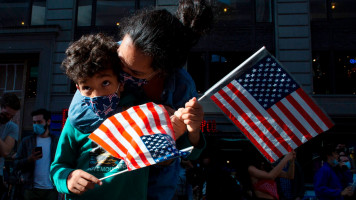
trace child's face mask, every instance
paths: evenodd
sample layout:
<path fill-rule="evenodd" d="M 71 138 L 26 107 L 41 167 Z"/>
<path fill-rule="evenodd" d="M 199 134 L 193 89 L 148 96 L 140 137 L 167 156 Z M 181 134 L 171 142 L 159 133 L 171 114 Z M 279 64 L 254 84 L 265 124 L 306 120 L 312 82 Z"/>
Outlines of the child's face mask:
<path fill-rule="evenodd" d="M 91 98 L 89 97 L 83 96 L 83 100 L 82 100 L 85 104 L 89 106 L 89 108 L 93 110 L 95 114 L 99 116 L 101 118 L 105 119 L 109 117 L 114 114 L 117 107 L 119 103 L 120 98 L 118 94 L 119 87 L 116 92 L 112 94 L 104 96 L 99 96 Z"/>

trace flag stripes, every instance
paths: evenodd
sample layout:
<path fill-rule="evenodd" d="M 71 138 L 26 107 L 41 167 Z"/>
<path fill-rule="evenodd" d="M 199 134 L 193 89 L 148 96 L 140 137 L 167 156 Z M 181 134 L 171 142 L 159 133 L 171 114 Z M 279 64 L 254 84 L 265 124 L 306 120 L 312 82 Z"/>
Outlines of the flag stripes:
<path fill-rule="evenodd" d="M 135 106 L 123 112 L 117 114 L 104 121 L 102 125 L 88 137 L 101 146 L 114 156 L 124 160 L 129 170 L 137 169 L 157 163 L 150 153 L 142 139 L 143 136 L 152 135 L 156 133 L 165 134 L 173 138 L 174 138 L 173 128 L 168 113 L 162 105 L 157 105 L 153 103 L 149 103 L 138 106 Z"/>
<path fill-rule="evenodd" d="M 326 117 L 322 118 L 323 114 L 317 113 L 322 111 L 314 104 L 310 98 L 303 96 L 304 91 L 300 88 L 284 98 L 271 107 L 265 110 L 247 90 L 237 81 L 233 81 L 213 95 L 212 99 L 234 123 L 251 141 L 270 162 L 274 162 L 283 155 L 294 149 L 332 126 L 332 122 Z"/>

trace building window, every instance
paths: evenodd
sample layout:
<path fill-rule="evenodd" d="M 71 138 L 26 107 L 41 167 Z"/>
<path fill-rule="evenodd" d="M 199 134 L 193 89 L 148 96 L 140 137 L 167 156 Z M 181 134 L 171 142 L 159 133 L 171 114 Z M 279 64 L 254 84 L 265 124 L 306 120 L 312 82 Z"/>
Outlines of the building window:
<path fill-rule="evenodd" d="M 310 0 L 311 20 L 323 20 L 327 19 L 327 6 L 326 8 L 327 2 L 324 0 Z"/>
<path fill-rule="evenodd" d="M 118 25 L 119 21 L 123 18 L 131 15 L 135 10 L 135 1 L 129 0 L 124 1 L 106 0 L 97 0 L 96 11 L 96 16 L 95 25 L 98 26 L 113 26 Z"/>
<path fill-rule="evenodd" d="M 94 33 L 99 32 L 104 32 L 110 35 L 117 36 L 119 24 L 123 18 L 128 17 L 136 11 L 136 10 L 148 7 L 151 7 L 155 5 L 155 0 L 77 0 L 77 16 L 76 27 L 74 37 L 75 40 L 80 38 L 82 35 Z"/>
<path fill-rule="evenodd" d="M 356 1 L 354 0 L 310 0 L 310 4 L 311 16 L 312 20 L 316 21 L 317 20 L 329 20 L 348 19 L 352 19 L 356 18 Z"/>
<path fill-rule="evenodd" d="M 45 25 L 45 18 L 46 0 L 0 0 L 0 27 L 17 27 L 21 26 L 40 25 Z"/>
<path fill-rule="evenodd" d="M 77 27 L 114 27 L 118 26 L 120 21 L 124 18 L 129 16 L 137 10 L 142 8 L 151 7 L 155 5 L 155 1 L 153 0 L 93 0 L 78 0 L 77 21 Z"/>
<path fill-rule="evenodd" d="M 44 0 L 33 0 L 32 3 L 31 21 L 31 25 L 44 25 L 45 23 L 46 4 L 46 1 Z"/>
<path fill-rule="evenodd" d="M 332 18 L 336 19 L 355 18 L 356 18 L 356 1 L 354 0 L 332 0 L 330 5 L 332 12 Z"/>
<path fill-rule="evenodd" d="M 349 94 L 356 95 L 356 51 L 317 51 L 313 53 L 313 74 L 314 94 Z"/>
<path fill-rule="evenodd" d="M 77 19 L 77 26 L 91 26 L 92 16 L 92 10 L 93 6 L 92 4 L 92 0 L 82 0 L 78 1 Z"/>
<path fill-rule="evenodd" d="M 23 26 L 28 25 L 29 19 L 28 21 L 29 15 L 28 16 L 29 11 L 30 1 L 28 0 L 15 0 L 17 1 L 9 0 L 4 0 L 0 1 L 0 27 L 10 27 Z"/>
<path fill-rule="evenodd" d="M 220 23 L 229 24 L 241 24 L 239 23 L 248 24 L 253 24 L 256 22 L 272 22 L 272 17 L 271 0 L 257 0 L 253 1 L 247 0 L 216 0 L 215 3 L 218 19 Z"/>
<path fill-rule="evenodd" d="M 265 22 L 269 23 L 272 22 L 272 14 L 271 1 L 269 0 L 256 0 L 256 10 L 256 22 Z"/>

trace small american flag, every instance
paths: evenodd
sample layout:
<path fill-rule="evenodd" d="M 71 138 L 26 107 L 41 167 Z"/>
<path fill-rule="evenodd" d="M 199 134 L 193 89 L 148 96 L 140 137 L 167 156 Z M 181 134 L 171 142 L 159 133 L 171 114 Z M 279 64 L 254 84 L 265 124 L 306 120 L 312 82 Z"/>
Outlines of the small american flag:
<path fill-rule="evenodd" d="M 212 94 L 211 98 L 218 106 L 245 135 L 270 162 L 274 162 L 279 158 L 321 133 L 331 128 L 333 124 L 326 114 L 322 111 L 283 68 L 279 62 L 266 50 L 262 48 L 231 73 L 224 78 L 225 80 L 215 85 L 205 96 Z"/>
<path fill-rule="evenodd" d="M 176 148 L 173 129 L 168 112 L 166 110 L 162 105 L 158 105 L 151 102 L 141 105 L 132 107 L 127 110 L 110 117 L 104 121 L 102 125 L 89 136 L 89 138 L 101 146 L 115 157 L 124 160 L 129 171 L 158 163 L 167 160 L 181 156 L 185 156 L 189 154 L 189 152 L 180 151 Z"/>

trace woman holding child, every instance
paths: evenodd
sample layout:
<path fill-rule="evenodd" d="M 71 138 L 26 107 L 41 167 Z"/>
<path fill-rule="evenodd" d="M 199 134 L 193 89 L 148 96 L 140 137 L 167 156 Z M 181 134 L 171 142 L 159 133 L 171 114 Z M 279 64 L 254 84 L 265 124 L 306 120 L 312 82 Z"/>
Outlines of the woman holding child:
<path fill-rule="evenodd" d="M 107 60 L 113 59 L 110 52 L 110 57 L 105 57 L 105 51 L 112 52 L 112 47 L 97 51 L 94 56 L 91 49 L 101 48 L 101 36 L 89 44 L 81 45 L 72 44 L 66 52 L 68 58 L 62 63 L 68 76 L 76 82 L 78 90 L 74 97 L 70 107 L 68 119 L 61 135 L 56 157 L 51 167 L 51 178 L 60 192 L 68 194 L 66 199 L 106 199 L 171 199 L 175 191 L 178 175 L 179 162 L 176 160 L 172 161 L 165 166 L 154 166 L 140 169 L 111 178 L 102 182 L 98 179 L 116 172 L 121 166 L 119 161 L 107 171 L 108 167 L 103 167 L 106 163 L 98 162 L 100 148 L 94 146 L 87 137 L 92 132 L 108 117 L 120 111 L 124 108 L 151 101 L 170 107 L 173 111 L 177 109 L 172 118 L 172 122 L 175 127 L 178 147 L 194 145 L 196 153 L 193 152 L 192 157 L 199 155 L 205 144 L 204 138 L 200 134 L 199 128 L 203 117 L 203 111 L 201 106 L 194 97 L 197 96 L 194 83 L 190 75 L 181 68 L 186 61 L 189 51 L 203 33 L 210 28 L 212 17 L 211 8 L 203 1 L 181 0 L 177 13 L 177 17 L 165 10 L 144 11 L 128 19 L 121 30 L 123 39 L 117 50 L 118 56 L 121 61 L 121 69 Z M 99 96 L 113 95 L 117 97 L 115 111 L 107 115 L 92 109 L 87 105 L 94 100 L 104 105 L 112 105 L 103 102 Z M 114 46 L 112 39 L 108 43 Z M 87 52 L 82 52 L 81 48 L 85 48 Z M 123 87 L 117 79 L 124 83 Z M 69 76 L 76 73 L 74 77 Z M 117 73 L 116 68 L 120 69 Z"/>

